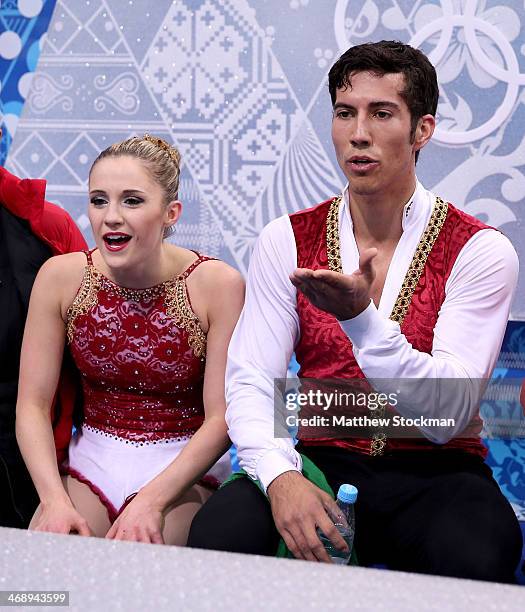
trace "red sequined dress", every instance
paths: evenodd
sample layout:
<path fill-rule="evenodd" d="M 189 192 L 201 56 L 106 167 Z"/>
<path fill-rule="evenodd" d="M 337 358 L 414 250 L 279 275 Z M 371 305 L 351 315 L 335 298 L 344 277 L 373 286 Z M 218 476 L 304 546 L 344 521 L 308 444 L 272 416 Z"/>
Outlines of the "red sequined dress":
<path fill-rule="evenodd" d="M 210 259 L 201 255 L 179 276 L 150 288 L 130 289 L 119 286 L 103 275 L 93 266 L 91 252 L 86 252 L 87 264 L 81 285 L 68 312 L 67 335 L 72 356 L 81 374 L 84 401 L 82 427 L 71 440 L 68 460 L 63 470 L 91 487 L 106 506 L 111 520 L 119 514 L 128 499 L 172 462 L 204 420 L 203 395 L 206 337 L 192 308 L 185 280 L 199 264 Z M 208 483 L 217 485 L 229 473 L 229 462 L 225 456 L 204 476 Z"/>

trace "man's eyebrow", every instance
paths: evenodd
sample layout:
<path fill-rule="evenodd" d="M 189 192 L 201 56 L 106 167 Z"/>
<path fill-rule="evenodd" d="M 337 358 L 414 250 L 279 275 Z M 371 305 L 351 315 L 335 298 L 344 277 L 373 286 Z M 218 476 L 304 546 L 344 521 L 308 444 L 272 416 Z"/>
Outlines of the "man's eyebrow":
<path fill-rule="evenodd" d="M 398 103 L 388 100 L 379 100 L 368 103 L 368 108 L 374 109 L 382 107 L 383 108 L 388 108 L 399 109 L 400 107 Z M 355 106 L 341 102 L 336 102 L 333 107 L 333 110 L 344 109 L 351 110 L 355 110 Z"/>
<path fill-rule="evenodd" d="M 398 109 L 401 107 L 396 102 L 388 100 L 378 100 L 380 101 L 375 101 L 370 103 L 368 106 L 371 108 L 385 107 L 389 108 Z"/>

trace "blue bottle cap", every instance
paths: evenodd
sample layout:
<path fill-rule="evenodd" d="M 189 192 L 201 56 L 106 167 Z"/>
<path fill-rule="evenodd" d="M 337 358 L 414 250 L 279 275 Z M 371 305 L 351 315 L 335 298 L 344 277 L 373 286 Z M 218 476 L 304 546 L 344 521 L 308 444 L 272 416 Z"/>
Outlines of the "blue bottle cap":
<path fill-rule="evenodd" d="M 348 484 L 342 484 L 339 488 L 337 496 L 337 499 L 343 502 L 348 503 L 355 503 L 357 498 L 358 490 L 355 486 Z"/>

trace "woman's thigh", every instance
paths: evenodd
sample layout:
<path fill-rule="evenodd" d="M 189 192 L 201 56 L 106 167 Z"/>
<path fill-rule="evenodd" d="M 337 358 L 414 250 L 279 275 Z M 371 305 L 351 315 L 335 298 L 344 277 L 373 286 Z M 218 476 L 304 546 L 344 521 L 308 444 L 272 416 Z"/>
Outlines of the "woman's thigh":
<path fill-rule="evenodd" d="M 179 499 L 174 507 L 169 510 L 165 517 L 163 536 L 165 544 L 185 546 L 187 542 L 190 526 L 195 515 L 214 492 L 198 484 L 192 487 Z"/>
<path fill-rule="evenodd" d="M 92 533 L 98 537 L 104 537 L 109 529 L 111 525 L 106 508 L 101 502 L 97 495 L 92 492 L 89 487 L 68 475 L 69 476 L 62 476 L 62 483 L 76 510 L 85 518 Z M 42 505 L 39 504 L 29 524 L 28 529 L 32 529 L 42 511 Z"/>
<path fill-rule="evenodd" d="M 93 534 L 98 537 L 105 537 L 111 525 L 106 507 L 102 503 L 97 495 L 85 484 L 70 476 L 62 476 L 62 481 L 65 489 L 69 496 L 75 508 L 84 518 L 87 522 Z"/>

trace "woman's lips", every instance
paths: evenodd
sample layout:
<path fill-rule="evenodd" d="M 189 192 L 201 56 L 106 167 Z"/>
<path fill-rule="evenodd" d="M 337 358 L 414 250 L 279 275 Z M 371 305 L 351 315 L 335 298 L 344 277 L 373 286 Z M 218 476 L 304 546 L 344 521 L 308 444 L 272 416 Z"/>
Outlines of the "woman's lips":
<path fill-rule="evenodd" d="M 131 236 L 123 233 L 110 233 L 103 235 L 103 239 L 107 250 L 114 252 L 123 250 L 129 243 L 131 239 Z"/>

